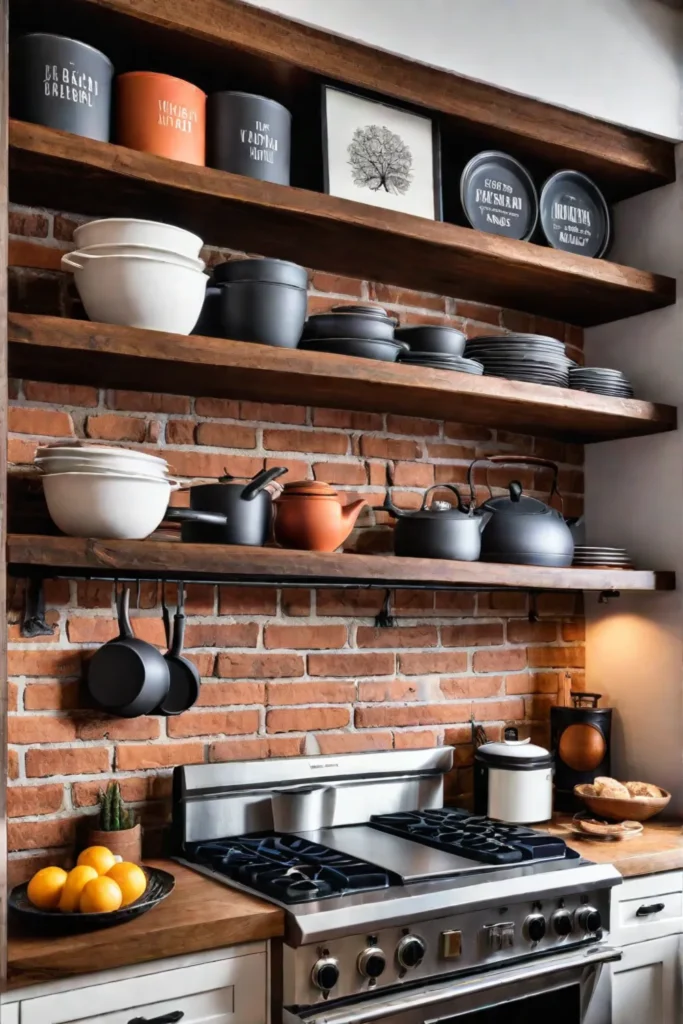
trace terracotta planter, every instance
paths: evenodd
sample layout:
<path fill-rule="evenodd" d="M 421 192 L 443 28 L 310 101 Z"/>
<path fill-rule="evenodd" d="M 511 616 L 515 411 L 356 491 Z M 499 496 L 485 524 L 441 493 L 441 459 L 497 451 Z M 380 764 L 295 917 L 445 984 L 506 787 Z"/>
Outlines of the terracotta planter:
<path fill-rule="evenodd" d="M 141 844 L 142 836 L 139 822 L 132 828 L 119 831 L 112 831 L 94 830 L 90 832 L 88 845 L 97 845 L 106 847 L 115 855 L 121 856 L 124 861 L 140 864 L 142 859 Z"/>
<path fill-rule="evenodd" d="M 166 75 L 149 72 L 130 72 L 116 77 L 116 142 L 140 151 L 151 153 L 198 165 L 205 165 L 205 126 L 206 94 L 191 83 Z"/>

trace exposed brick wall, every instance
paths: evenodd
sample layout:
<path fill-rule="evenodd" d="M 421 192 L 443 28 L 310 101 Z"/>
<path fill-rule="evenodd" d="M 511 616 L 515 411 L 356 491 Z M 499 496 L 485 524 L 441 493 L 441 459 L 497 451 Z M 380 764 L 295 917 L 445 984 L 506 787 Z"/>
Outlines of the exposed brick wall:
<path fill-rule="evenodd" d="M 53 580 L 46 583 L 47 616 L 55 635 L 22 641 L 19 630 L 23 583 L 11 584 L 9 675 L 9 842 L 13 880 L 26 875 L 40 863 L 68 858 L 85 815 L 91 814 L 99 788 L 112 776 L 120 779 L 125 797 L 140 809 L 151 840 L 169 816 L 170 770 L 174 765 L 234 759 L 455 744 L 457 769 L 449 781 L 449 797 L 464 800 L 471 791 L 470 715 L 485 723 L 490 736 L 499 736 L 505 723 L 516 722 L 540 739 L 547 738 L 547 717 L 563 671 L 580 687 L 583 673 L 583 617 L 579 600 L 573 595 L 544 595 L 538 599 L 539 622 L 530 623 L 527 595 L 397 591 L 393 610 L 400 624 L 390 629 L 374 626 L 384 592 L 188 586 L 186 644 L 204 679 L 198 706 L 178 718 L 112 719 L 87 708 L 78 683 L 91 651 L 115 634 L 110 583 Z M 534 453 L 559 460 L 566 511 L 576 515 L 582 507 L 582 447 L 462 424 L 402 416 L 99 389 L 24 381 L 11 382 L 9 453 L 12 473 L 26 473 L 37 443 L 71 436 L 116 441 L 150 450 L 161 449 L 177 475 L 188 480 L 229 472 L 250 475 L 266 465 L 286 464 L 292 478 L 326 479 L 349 500 L 362 495 L 373 505 L 382 502 L 388 471 L 394 475 L 394 499 L 405 507 L 417 506 L 423 488 L 434 482 L 463 482 L 470 459 L 489 452 Z M 581 330 L 497 308 L 312 271 L 310 307 L 321 310 L 343 299 L 372 298 L 397 311 L 404 321 L 434 320 L 462 324 L 469 334 L 530 328 L 563 337 L 580 359 Z M 67 248 L 75 217 L 14 207 L 10 227 L 18 255 L 33 267 L 11 271 L 12 308 L 78 315 L 70 281 L 56 269 L 60 249 Z M 377 552 L 391 549 L 391 526 L 383 512 L 364 511 L 346 548 Z M 157 585 L 143 584 L 134 621 L 137 636 L 162 644 Z M 523 469 L 522 483 L 543 497 L 546 479 Z M 494 470 L 492 483 L 504 483 L 506 471 Z M 43 248 L 26 248 L 26 236 Z"/>

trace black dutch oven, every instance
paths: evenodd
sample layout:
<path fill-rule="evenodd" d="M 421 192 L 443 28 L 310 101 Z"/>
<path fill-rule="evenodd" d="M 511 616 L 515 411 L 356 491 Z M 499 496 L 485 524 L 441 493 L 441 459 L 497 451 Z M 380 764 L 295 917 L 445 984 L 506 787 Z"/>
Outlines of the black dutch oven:
<path fill-rule="evenodd" d="M 167 518 L 181 521 L 181 537 L 184 542 L 255 546 L 263 546 L 270 536 L 273 515 L 272 498 L 268 485 L 288 471 L 282 466 L 261 472 L 249 481 L 239 481 L 227 474 L 215 483 L 190 486 L 190 510 L 194 513 L 214 513 L 225 518 L 220 524 L 198 521 L 186 521 L 185 509 L 169 509 Z"/>

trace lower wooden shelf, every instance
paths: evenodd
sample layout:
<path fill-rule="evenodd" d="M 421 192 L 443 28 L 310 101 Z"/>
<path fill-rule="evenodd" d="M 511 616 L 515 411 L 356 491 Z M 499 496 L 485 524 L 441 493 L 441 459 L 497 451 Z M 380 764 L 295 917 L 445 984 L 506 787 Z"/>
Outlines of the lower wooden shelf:
<path fill-rule="evenodd" d="M 257 548 L 183 543 L 179 541 L 127 541 L 10 534 L 7 545 L 7 561 L 14 576 L 40 571 L 45 575 L 80 577 L 189 580 L 294 586 L 495 590 L 499 589 L 595 591 L 602 592 L 675 590 L 675 573 L 666 571 L 568 568 L 558 569 L 535 566 L 406 558 L 389 555 L 365 555 L 349 553 L 322 553 L 271 548 Z"/>

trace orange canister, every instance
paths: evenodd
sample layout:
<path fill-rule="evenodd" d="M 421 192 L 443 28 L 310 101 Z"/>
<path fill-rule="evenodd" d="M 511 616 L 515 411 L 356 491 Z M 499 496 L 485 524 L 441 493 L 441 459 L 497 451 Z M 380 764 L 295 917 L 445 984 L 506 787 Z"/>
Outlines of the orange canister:
<path fill-rule="evenodd" d="M 136 71 L 123 74 L 116 78 L 116 141 L 120 144 L 138 150 L 198 165 L 205 165 L 205 120 L 206 94 L 192 83 L 170 76 L 151 72 Z"/>

